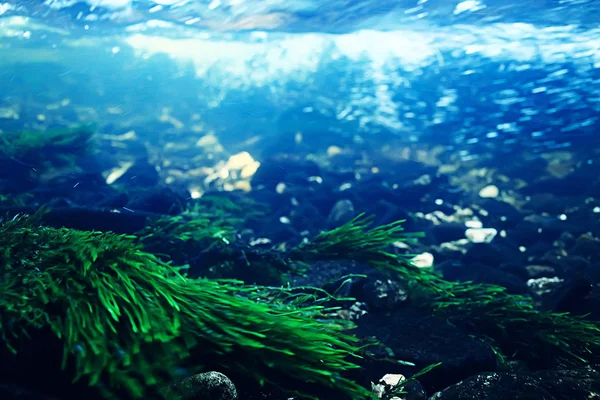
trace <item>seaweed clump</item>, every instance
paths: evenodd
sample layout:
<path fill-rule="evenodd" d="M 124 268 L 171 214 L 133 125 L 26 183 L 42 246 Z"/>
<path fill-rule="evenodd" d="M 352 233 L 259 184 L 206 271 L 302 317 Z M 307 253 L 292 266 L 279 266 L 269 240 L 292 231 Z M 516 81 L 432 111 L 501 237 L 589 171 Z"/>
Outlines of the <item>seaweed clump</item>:
<path fill-rule="evenodd" d="M 240 228 L 248 225 L 267 214 L 260 204 L 242 198 L 237 204 L 225 197 L 209 195 L 195 201 L 182 214 L 175 216 L 165 216 L 154 220 L 136 234 L 146 250 L 154 254 L 158 254 L 180 265 L 189 265 L 188 276 L 216 278 L 235 278 L 250 283 L 265 285 L 277 285 L 285 283 L 290 272 L 300 273 L 299 264 L 290 263 L 283 257 L 283 253 L 248 245 L 240 236 Z"/>
<path fill-rule="evenodd" d="M 415 236 L 403 232 L 401 221 L 372 228 L 372 219 L 360 214 L 352 221 L 336 229 L 322 233 L 312 240 L 293 250 L 287 255 L 292 259 L 299 259 L 307 261 L 326 260 L 352 260 L 368 264 L 397 277 L 407 284 L 417 305 L 435 315 L 442 316 L 466 332 L 480 338 L 489 344 L 502 361 L 506 358 L 523 360 L 533 367 L 555 365 L 566 367 L 581 365 L 592 361 L 600 349 L 600 327 L 593 322 L 579 316 L 536 309 L 533 298 L 507 293 L 506 288 L 496 285 L 446 281 L 427 269 L 420 268 L 412 264 L 410 255 L 399 255 L 390 251 L 390 246 L 397 241 L 412 240 Z"/>
<path fill-rule="evenodd" d="M 64 168 L 69 168 L 70 173 L 77 167 L 82 158 L 92 150 L 91 142 L 96 128 L 92 125 L 85 125 L 72 128 L 57 128 L 40 131 L 24 130 L 0 135 L 0 190 L 6 193 L 28 193 L 44 175 L 50 176 L 54 171 Z"/>
<path fill-rule="evenodd" d="M 74 165 L 75 160 L 87 152 L 95 130 L 94 125 L 84 125 L 74 128 L 57 128 L 40 131 L 25 130 L 0 136 L 0 155 L 13 160 L 22 165 L 34 165 L 38 167 L 57 167 Z"/>
<path fill-rule="evenodd" d="M 412 242 L 421 235 L 403 231 L 403 220 L 380 226 L 373 226 L 373 218 L 362 214 L 338 228 L 324 232 L 296 247 L 285 251 L 255 248 L 234 241 L 234 222 L 225 225 L 231 228 L 225 231 L 218 223 L 206 223 L 195 226 L 198 231 L 192 235 L 193 229 L 185 230 L 188 245 L 206 243 L 210 235 L 213 245 L 210 250 L 199 251 L 197 258 L 206 262 L 208 253 L 212 254 L 212 261 L 207 264 L 220 270 L 234 264 L 241 253 L 248 269 L 255 276 L 265 270 L 274 276 L 273 267 L 280 274 L 281 282 L 285 282 L 287 274 L 301 273 L 309 269 L 311 264 L 318 261 L 350 261 L 370 265 L 399 279 L 406 283 L 417 306 L 433 314 L 444 317 L 467 333 L 472 334 L 489 344 L 502 361 L 507 358 L 523 360 L 533 367 L 554 365 L 571 366 L 583 364 L 591 360 L 600 348 L 600 328 L 594 323 L 578 316 L 536 309 L 533 299 L 526 296 L 509 294 L 503 286 L 465 282 L 451 282 L 443 279 L 430 270 L 417 267 L 411 261 L 414 255 L 408 254 L 397 254 L 389 249 L 397 241 Z M 221 238 L 221 232 L 230 232 L 230 239 Z M 190 223 L 185 223 L 180 229 L 193 227 Z M 194 241 L 194 236 L 203 236 L 200 242 Z M 227 246 L 223 246 L 223 240 L 227 240 Z M 240 276 L 240 267 L 236 276 Z"/>
<path fill-rule="evenodd" d="M 240 374 L 259 383 L 279 384 L 283 381 L 334 388 L 356 399 L 368 397 L 368 391 L 342 375 L 358 366 L 351 360 L 358 355 L 359 349 L 354 337 L 345 332 L 351 325 L 330 318 L 331 311 L 322 305 L 301 306 L 279 301 L 260 300 L 260 288 L 244 286 L 238 282 L 188 278 L 180 270 L 144 251 L 133 236 L 50 228 L 39 225 L 39 213 L 32 217 L 21 215 L 0 224 L 0 332 L 3 344 L 18 356 L 24 340 L 39 331 L 50 330 L 63 348 L 63 367 L 73 366 L 75 381 L 85 378 L 106 397 L 125 392 L 128 398 L 156 397 L 160 387 L 176 377 L 176 371 L 182 366 L 193 372 L 212 367 Z"/>

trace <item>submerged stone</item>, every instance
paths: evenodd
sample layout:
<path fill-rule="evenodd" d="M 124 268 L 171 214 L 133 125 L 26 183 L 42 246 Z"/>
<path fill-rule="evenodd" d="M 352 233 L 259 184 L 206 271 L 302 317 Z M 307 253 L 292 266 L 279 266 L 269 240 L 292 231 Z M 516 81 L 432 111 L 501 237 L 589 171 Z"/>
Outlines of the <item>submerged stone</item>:
<path fill-rule="evenodd" d="M 429 400 L 461 400 L 484 399 L 518 399 L 541 400 L 578 399 L 589 399 L 597 397 L 600 390 L 600 374 L 595 369 L 589 368 L 577 369 L 579 370 L 547 371 L 532 373 L 485 372 L 468 378 L 433 395 Z"/>
<path fill-rule="evenodd" d="M 236 388 L 229 378 L 218 372 L 213 371 L 194 375 L 177 382 L 169 386 L 165 391 L 165 397 L 170 400 L 237 400 L 237 394 Z"/>

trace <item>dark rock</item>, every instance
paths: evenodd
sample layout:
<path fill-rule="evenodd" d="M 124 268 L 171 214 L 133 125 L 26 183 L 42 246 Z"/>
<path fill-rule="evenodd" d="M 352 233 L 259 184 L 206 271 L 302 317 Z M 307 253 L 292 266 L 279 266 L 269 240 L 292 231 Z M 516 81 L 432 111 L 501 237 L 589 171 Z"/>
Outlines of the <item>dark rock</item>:
<path fill-rule="evenodd" d="M 545 297 L 543 303 L 544 308 L 557 312 L 567 312 L 578 315 L 585 314 L 587 310 L 581 308 L 585 306 L 586 298 L 591 292 L 593 288 L 592 284 L 586 280 L 581 278 L 574 278 L 564 282 L 550 294 Z"/>
<path fill-rule="evenodd" d="M 453 271 L 456 269 L 458 270 L 466 268 L 462 261 L 455 259 L 449 259 L 435 264 L 434 268 L 439 271 L 441 271 L 445 279 L 449 279 L 446 277 L 446 273 L 450 275 L 458 274 L 461 272 L 457 272 Z"/>
<path fill-rule="evenodd" d="M 401 197 L 395 194 L 393 190 L 383 185 L 380 176 L 374 176 L 354 183 L 352 187 L 343 192 L 352 198 L 365 203 L 366 204 L 374 204 L 380 201 L 384 201 L 390 204 L 403 204 Z"/>
<path fill-rule="evenodd" d="M 427 395 L 425 390 L 419 381 L 415 380 L 406 384 L 403 390 L 406 393 L 402 396 L 404 400 L 427 400 Z"/>
<path fill-rule="evenodd" d="M 149 164 L 148 159 L 142 158 L 135 161 L 135 162 L 126 172 L 115 181 L 116 183 L 125 185 L 128 187 L 145 187 L 152 188 L 159 184 L 160 177 L 155 165 Z"/>
<path fill-rule="evenodd" d="M 294 227 L 289 224 L 283 224 L 279 221 L 275 222 L 275 220 L 269 229 L 269 239 L 271 239 L 274 244 L 278 244 L 284 242 L 292 241 L 293 240 L 297 242 L 301 239 L 298 232 Z"/>
<path fill-rule="evenodd" d="M 588 314 L 587 318 L 596 321 L 596 322 L 600 321 L 600 287 L 594 286 L 591 291 L 585 299 L 584 304 L 581 304 L 579 308 L 581 310 L 585 310 L 584 314 Z"/>
<path fill-rule="evenodd" d="M 527 364 L 527 363 L 521 360 L 507 360 L 499 364 L 498 372 L 506 372 L 513 373 L 518 372 L 527 373 L 532 372 Z"/>
<path fill-rule="evenodd" d="M 354 292 L 360 291 L 362 287 L 367 281 L 368 278 L 358 277 L 350 277 L 342 276 L 338 279 L 333 279 L 329 281 L 322 286 L 322 289 L 326 291 L 330 294 L 342 298 L 355 298 L 360 301 L 363 300 Z"/>
<path fill-rule="evenodd" d="M 352 170 L 342 171 L 332 170 L 334 171 L 327 171 L 327 177 L 331 180 L 337 183 L 338 185 L 344 183 L 348 183 L 356 181 L 356 172 Z"/>
<path fill-rule="evenodd" d="M 281 156 L 269 158 L 261 162 L 260 166 L 252 178 L 252 183 L 253 187 L 263 185 L 273 190 L 279 183 L 289 181 L 291 178 L 296 183 L 308 184 L 308 178 L 311 176 L 320 176 L 321 171 L 317 164 L 311 161 L 307 161 L 299 160 L 288 157 Z"/>
<path fill-rule="evenodd" d="M 587 259 L 579 256 L 571 255 L 566 254 L 565 249 L 554 249 L 544 254 L 540 259 L 534 258 L 531 260 L 538 263 L 556 267 L 561 271 L 568 275 L 574 276 L 584 274 L 589 267 L 590 263 Z"/>
<path fill-rule="evenodd" d="M 552 266 L 544 265 L 529 265 L 524 268 L 528 276 L 524 279 L 535 279 L 545 277 L 550 277 L 557 276 L 557 268 Z"/>
<path fill-rule="evenodd" d="M 277 217 L 287 215 L 291 212 L 292 206 L 291 200 L 292 196 L 287 193 L 280 194 L 273 190 L 262 187 L 264 188 L 253 189 L 249 196 L 254 202 L 261 203 L 273 210 Z M 258 221 L 260 226 L 264 226 L 267 230 L 271 223 L 270 219 Z"/>
<path fill-rule="evenodd" d="M 324 182 L 322 189 L 311 194 L 308 200 L 313 206 L 320 210 L 323 215 L 327 215 L 327 214 L 335 205 L 338 200 L 348 199 L 354 203 L 354 199 L 346 197 L 346 192 L 338 193 L 334 193 L 332 188 Z"/>
<path fill-rule="evenodd" d="M 569 232 L 563 232 L 560 237 L 559 240 L 562 245 L 563 248 L 570 249 L 575 246 L 576 240 L 576 238 Z"/>
<path fill-rule="evenodd" d="M 525 194 L 547 193 L 559 196 L 567 196 L 571 194 L 580 192 L 583 193 L 587 191 L 590 181 L 574 181 L 569 177 L 565 178 L 550 178 L 544 179 L 531 183 L 520 191 Z"/>
<path fill-rule="evenodd" d="M 533 245 L 537 243 L 542 240 L 539 230 L 540 227 L 532 222 L 528 221 L 523 221 L 515 226 L 513 229 L 507 231 L 507 238 L 512 241 L 515 245 L 528 247 Z"/>
<path fill-rule="evenodd" d="M 565 211 L 565 204 L 556 196 L 552 194 L 548 193 L 537 193 L 530 196 L 529 201 L 525 204 L 525 208 L 531 211 L 539 214 L 544 212 L 557 215 Z"/>
<path fill-rule="evenodd" d="M 376 347 L 373 352 L 381 351 L 382 358 L 408 361 L 414 363 L 415 367 L 400 365 L 381 359 L 365 360 L 367 368 L 359 373 L 356 379 L 365 383 L 376 382 L 384 375 L 390 373 L 400 373 L 406 376 L 410 376 L 427 366 L 439 362 L 444 363 L 418 379 L 427 391 L 439 390 L 447 386 L 478 372 L 496 370 L 496 359 L 494 353 L 487 347 L 462 332 L 457 328 L 444 320 L 424 314 L 420 311 L 409 307 L 403 307 L 389 314 L 379 313 L 369 313 L 361 317 L 357 331 L 359 337 L 376 337 L 393 352 L 393 356 Z"/>
<path fill-rule="evenodd" d="M 504 173 L 515 178 L 523 180 L 527 182 L 533 182 L 537 180 L 547 172 L 547 161 L 540 157 L 541 158 L 530 158 L 526 160 L 522 159 L 523 162 L 519 162 L 509 163 L 503 166 Z"/>
<path fill-rule="evenodd" d="M 5 400 L 58 400 L 54 397 L 51 397 L 35 392 L 23 387 L 16 385 L 4 384 L 0 384 L 0 399 Z"/>
<path fill-rule="evenodd" d="M 194 375 L 177 382 L 169 386 L 165 391 L 165 397 L 174 400 L 233 400 L 237 399 L 237 392 L 233 383 L 224 375 L 218 372 L 208 372 Z"/>
<path fill-rule="evenodd" d="M 492 284 L 505 287 L 509 293 L 525 293 L 527 288 L 524 280 L 519 277 L 508 272 L 500 269 L 477 263 L 466 264 L 459 262 L 445 262 L 437 266 L 443 273 L 444 279 L 454 281 L 460 281 L 464 282 L 471 281 L 478 283 Z"/>
<path fill-rule="evenodd" d="M 361 153 L 355 149 L 350 150 L 346 147 L 343 152 L 329 157 L 329 164 L 331 168 L 338 169 L 348 169 L 352 168 L 356 165 L 361 161 L 362 157 Z"/>
<path fill-rule="evenodd" d="M 527 220 L 520 223 L 508 232 L 507 237 L 514 243 L 519 246 L 523 246 L 528 247 L 541 241 L 551 243 L 559 239 L 564 232 L 578 232 L 582 230 L 582 226 L 577 226 L 570 222 L 560 220 L 558 217 L 534 216 L 529 216 Z"/>
<path fill-rule="evenodd" d="M 443 224 L 433 225 L 429 230 L 429 232 L 435 239 L 437 243 L 441 243 L 454 241 L 466 238 L 465 237 L 466 225 L 459 223 L 441 223 Z"/>
<path fill-rule="evenodd" d="M 384 310 L 391 310 L 395 309 L 405 302 L 408 296 L 406 289 L 400 282 L 389 279 L 378 279 L 376 280 L 372 280 L 363 285 L 361 289 L 362 293 L 358 294 L 354 291 L 353 293 L 359 301 L 366 303 L 370 310 L 375 310 L 379 311 Z"/>
<path fill-rule="evenodd" d="M 522 218 L 520 211 L 518 210 L 512 205 L 503 201 L 495 199 L 481 199 L 479 202 L 479 206 L 488 212 L 488 215 L 480 217 L 486 226 L 491 226 L 505 228 L 509 228 L 520 222 Z"/>
<path fill-rule="evenodd" d="M 161 214 L 168 214 L 173 215 L 181 213 L 183 210 L 185 199 L 171 189 L 166 187 L 158 187 L 152 189 L 140 191 L 132 194 L 127 206 L 128 209 L 135 211 L 143 211 Z"/>
<path fill-rule="evenodd" d="M 501 271 L 505 272 L 518 277 L 523 281 L 527 280 L 531 277 L 527 269 L 524 268 L 522 264 L 512 263 L 513 262 L 508 262 L 500 265 L 498 269 Z"/>
<path fill-rule="evenodd" d="M 470 243 L 454 242 L 441 243 L 443 244 L 437 246 L 433 245 L 429 246 L 429 251 L 434 257 L 436 264 L 441 263 L 445 261 L 451 261 L 460 260 L 463 255 L 466 251 L 465 246 Z"/>
<path fill-rule="evenodd" d="M 485 265 L 497 267 L 504 263 L 519 261 L 522 257 L 522 255 L 518 250 L 510 248 L 506 246 L 502 246 L 495 244 L 479 243 L 475 243 L 467 250 L 466 254 L 462 257 L 462 261 L 466 264 L 476 263 L 480 263 Z"/>
<path fill-rule="evenodd" d="M 92 173 L 86 173 L 82 174 L 66 174 L 55 177 L 43 185 L 32 191 L 35 195 L 38 202 L 48 202 L 57 198 L 62 198 L 75 205 L 86 207 L 99 207 L 109 199 L 114 200 L 118 193 L 115 189 L 108 185 L 100 174 Z"/>
<path fill-rule="evenodd" d="M 348 222 L 354 218 L 356 214 L 353 203 L 350 200 L 344 199 L 338 201 L 333 207 L 330 212 L 327 218 L 327 223 L 328 229 L 332 229 L 340 226 Z"/>
<path fill-rule="evenodd" d="M 369 214 L 376 216 L 375 225 L 383 225 L 401 220 L 405 220 L 404 227 L 408 230 L 412 230 L 412 221 L 410 215 L 405 209 L 385 200 L 378 200 L 373 207 L 373 203 L 367 203 L 364 208 L 368 208 Z"/>
<path fill-rule="evenodd" d="M 429 400 L 470 400 L 477 399 L 500 400 L 506 399 L 549 400 L 563 400 L 588 399 L 593 398 L 600 389 L 600 374 L 592 368 L 584 368 L 579 370 L 553 371 L 530 373 L 487 372 L 476 375 L 433 395 Z"/>
<path fill-rule="evenodd" d="M 593 283 L 599 287 L 600 287 L 600 262 L 595 262 L 597 263 L 590 263 L 588 267 L 587 268 L 583 270 L 582 277 Z"/>
<path fill-rule="evenodd" d="M 527 257 L 538 257 L 552 250 L 552 244 L 547 242 L 542 242 L 540 241 L 528 247 L 526 247 L 526 251 L 525 253 Z"/>
<path fill-rule="evenodd" d="M 436 211 L 440 212 L 447 215 L 453 215 L 456 211 L 452 205 L 451 201 L 446 201 L 445 195 L 443 196 L 438 197 L 444 199 L 444 203 L 440 205 L 440 204 L 435 203 L 435 197 L 431 201 L 424 204 L 420 207 L 420 211 L 425 214 L 432 213 Z"/>
<path fill-rule="evenodd" d="M 337 261 L 333 262 L 323 261 L 311 263 L 311 267 L 307 270 L 305 275 L 301 276 L 293 276 L 293 286 L 305 286 L 322 287 L 332 293 L 339 289 L 342 282 L 348 274 L 352 273 L 357 274 L 364 274 L 370 276 L 377 273 L 368 267 L 357 266 L 353 263 L 348 261 Z M 367 278 L 359 277 L 352 277 L 350 286 L 356 284 L 360 286 L 366 283 Z M 353 293 L 352 296 L 356 297 Z"/>
<path fill-rule="evenodd" d="M 585 234 L 578 237 L 576 241 L 574 246 L 570 252 L 571 254 L 583 257 L 589 259 L 600 261 L 600 239 L 595 238 L 590 235 Z"/>
<path fill-rule="evenodd" d="M 43 224 L 49 226 L 57 228 L 63 227 L 80 230 L 89 231 L 100 231 L 104 232 L 109 231 L 120 234 L 133 234 L 145 228 L 149 217 L 155 218 L 159 215 L 144 212 L 134 213 L 124 211 L 114 212 L 107 210 L 90 209 L 81 207 L 52 207 L 42 217 Z M 31 215 L 38 211 L 38 207 L 12 207 L 8 208 L 0 208 L 0 213 L 7 215 L 15 215 L 19 213 L 23 213 Z"/>
<path fill-rule="evenodd" d="M 309 201 L 307 200 L 302 200 L 298 206 L 292 208 L 288 214 L 293 226 L 296 231 L 303 231 L 316 232 L 327 228 L 325 218 L 322 212 Z M 286 216 L 285 209 L 283 209 L 284 213 L 279 217 Z"/>
<path fill-rule="evenodd" d="M 55 208 L 53 207 L 61 208 L 65 208 L 74 206 L 73 202 L 66 198 L 60 197 L 56 197 L 52 199 L 51 199 L 47 205 L 50 207 Z"/>
<path fill-rule="evenodd" d="M 539 235 L 539 240 L 550 242 L 552 242 L 559 239 L 564 232 L 578 233 L 583 233 L 582 227 L 574 223 L 571 219 L 565 220 L 558 219 L 558 216 L 530 216 L 526 219 L 537 226 Z"/>
<path fill-rule="evenodd" d="M 432 192 L 432 188 L 437 187 L 437 185 L 446 183 L 447 177 L 427 173 L 407 183 L 399 185 L 399 188 L 394 189 L 394 193 L 400 203 L 401 204 L 406 207 L 419 206 L 422 200 Z"/>
<path fill-rule="evenodd" d="M 95 206 L 99 208 L 120 208 L 125 207 L 130 198 L 124 193 L 112 193 L 106 195 L 105 198 L 97 202 Z"/>
<path fill-rule="evenodd" d="M 273 388 L 269 388 L 261 387 L 263 388 L 251 387 L 246 388 L 244 387 L 237 387 L 238 395 L 239 398 L 245 400 L 290 400 L 290 396 L 289 393 L 284 393 L 280 390 Z"/>

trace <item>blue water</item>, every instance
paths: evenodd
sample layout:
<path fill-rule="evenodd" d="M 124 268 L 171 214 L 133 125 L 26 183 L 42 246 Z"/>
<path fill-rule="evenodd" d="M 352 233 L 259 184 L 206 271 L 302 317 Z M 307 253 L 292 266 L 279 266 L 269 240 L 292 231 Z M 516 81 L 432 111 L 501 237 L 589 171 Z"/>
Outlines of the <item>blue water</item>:
<path fill-rule="evenodd" d="M 173 113 L 187 129 L 202 120 L 202 131 L 213 131 L 238 141 L 255 136 L 291 134 L 318 126 L 318 131 L 350 136 L 382 133 L 406 137 L 427 136 L 471 145 L 490 140 L 511 143 L 517 141 L 547 148 L 569 146 L 576 140 L 596 134 L 600 104 L 600 29 L 597 24 L 600 5 L 592 1 L 398 1 L 394 2 L 358 1 L 210 1 L 48 0 L 0 2 L 0 107 L 5 107 L 2 122 L 11 127 L 35 124 L 38 111 L 25 107 L 34 119 L 12 118 L 6 108 L 23 107 L 23 98 L 69 100 L 69 107 L 94 108 L 86 117 L 101 126 L 151 114 Z M 297 115 L 282 126 L 281 115 L 292 110 Z M 54 117 L 43 115 L 45 126 Z"/>
<path fill-rule="evenodd" d="M 73 28 L 90 24 L 103 30 L 122 27 L 153 20 L 158 20 L 182 26 L 221 31 L 232 31 L 262 29 L 273 31 L 300 32 L 328 32 L 345 33 L 358 29 L 392 30 L 421 23 L 421 26 L 451 26 L 459 24 L 486 26 L 492 23 L 523 23 L 546 27 L 570 25 L 582 30 L 598 28 L 599 10 L 594 0 L 549 0 L 533 2 L 526 2 L 515 0 L 399 0 L 395 1 L 351 0 L 333 0 L 325 2 L 316 0 L 300 0 L 292 2 L 279 0 L 78 0 L 46 0 L 42 1 L 7 1 L 3 8 L 6 15 L 24 15 L 51 20 Z"/>

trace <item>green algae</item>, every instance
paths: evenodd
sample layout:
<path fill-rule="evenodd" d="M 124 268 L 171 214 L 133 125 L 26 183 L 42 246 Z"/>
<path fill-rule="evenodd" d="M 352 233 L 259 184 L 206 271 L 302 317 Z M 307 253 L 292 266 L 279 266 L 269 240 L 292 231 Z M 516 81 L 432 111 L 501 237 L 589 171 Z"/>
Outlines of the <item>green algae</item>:
<path fill-rule="evenodd" d="M 348 323 L 327 318 L 328 310 L 323 305 L 301 306 L 277 302 L 256 301 L 259 293 L 256 287 L 245 286 L 238 282 L 187 278 L 176 268 L 145 252 L 132 236 L 39 227 L 36 217 L 19 216 L 0 225 L 0 264 L 3 269 L 0 281 L 0 331 L 5 345 L 16 351 L 12 343 L 33 331 L 49 328 L 64 347 L 64 366 L 74 362 L 77 380 L 86 378 L 91 386 L 106 386 L 107 391 L 123 389 L 133 398 L 141 398 L 150 390 L 168 383 L 177 367 L 184 364 L 200 370 L 206 362 L 220 365 L 223 371 L 236 371 L 260 383 L 270 382 L 270 376 L 281 376 L 296 382 L 311 383 L 337 388 L 359 399 L 368 396 L 366 389 L 343 377 L 343 372 L 357 367 L 352 359 L 360 356 L 356 339 L 347 333 Z"/>

